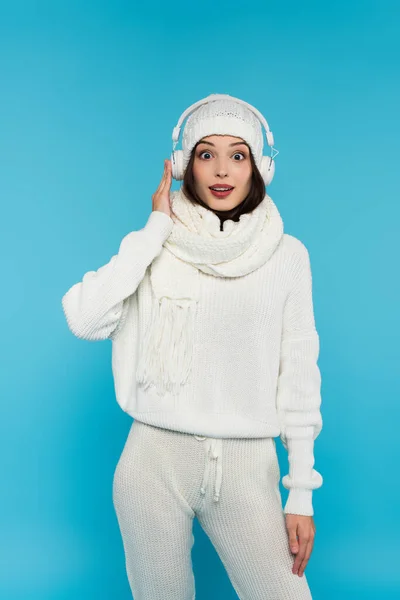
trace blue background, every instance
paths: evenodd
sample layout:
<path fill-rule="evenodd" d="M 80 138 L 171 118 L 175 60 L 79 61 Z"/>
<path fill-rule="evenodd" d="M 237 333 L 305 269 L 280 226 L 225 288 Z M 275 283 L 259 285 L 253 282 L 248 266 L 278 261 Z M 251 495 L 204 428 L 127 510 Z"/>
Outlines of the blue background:
<path fill-rule="evenodd" d="M 130 599 L 122 543 L 112 503 L 112 477 L 132 420 L 116 404 L 111 371 L 111 342 L 96 344 L 79 340 L 69 332 L 62 312 L 61 297 L 86 271 L 100 268 L 116 252 L 123 235 L 144 225 L 152 208 L 151 196 L 161 179 L 164 158 L 170 157 L 172 129 L 187 106 L 211 93 L 229 93 L 255 105 L 265 116 L 275 136 L 276 174 L 269 193 L 279 207 L 287 231 L 307 244 L 312 262 L 315 315 L 321 343 L 323 429 L 315 445 L 315 467 L 324 476 L 324 486 L 314 493 L 316 536 L 313 553 L 306 570 L 314 600 L 400 598 L 398 502 L 399 340 L 399 95 L 400 10 L 398 1 L 277 2 L 224 0 L 216 3 L 107 1 L 75 1 L 0 2 L 0 104 L 2 327 L 1 364 L 2 368 L 0 597 L 9 600 Z M 198 599 L 237 597 L 213 547 L 195 520 L 193 557 Z M 281 442 L 277 443 L 282 474 L 287 470 L 287 458 Z"/>

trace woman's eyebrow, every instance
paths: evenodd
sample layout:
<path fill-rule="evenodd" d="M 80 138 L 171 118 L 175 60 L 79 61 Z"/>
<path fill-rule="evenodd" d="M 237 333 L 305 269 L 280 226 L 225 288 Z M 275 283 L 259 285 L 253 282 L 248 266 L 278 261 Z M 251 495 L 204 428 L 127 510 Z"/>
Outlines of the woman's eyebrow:
<path fill-rule="evenodd" d="M 236 142 L 229 144 L 229 146 L 244 145 L 248 146 L 248 144 L 246 142 L 242 141 L 240 142 Z M 198 142 L 198 146 L 200 143 L 207 144 L 208 144 L 215 147 L 215 145 L 213 142 L 209 141 L 204 141 L 202 140 Z"/>

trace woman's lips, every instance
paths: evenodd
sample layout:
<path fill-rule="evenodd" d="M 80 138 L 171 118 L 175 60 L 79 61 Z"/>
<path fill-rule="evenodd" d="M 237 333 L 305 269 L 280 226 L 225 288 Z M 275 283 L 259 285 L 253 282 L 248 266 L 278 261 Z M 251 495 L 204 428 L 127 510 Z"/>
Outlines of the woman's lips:
<path fill-rule="evenodd" d="M 211 192 L 215 197 L 220 198 L 224 198 L 228 196 L 233 190 L 235 188 L 228 189 L 225 191 L 217 191 L 211 188 L 209 188 Z"/>

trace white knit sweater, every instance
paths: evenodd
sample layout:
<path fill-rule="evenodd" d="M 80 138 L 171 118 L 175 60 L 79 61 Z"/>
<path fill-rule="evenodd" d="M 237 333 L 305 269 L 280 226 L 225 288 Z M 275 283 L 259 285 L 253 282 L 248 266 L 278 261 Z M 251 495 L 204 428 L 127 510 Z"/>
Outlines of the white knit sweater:
<path fill-rule="evenodd" d="M 129 233 L 122 240 L 117 254 L 105 265 L 84 275 L 81 281 L 73 285 L 62 298 L 62 305 L 69 328 L 78 338 L 94 341 L 112 339 L 112 367 L 117 401 L 122 409 L 137 420 L 164 428 L 213 437 L 280 437 L 288 452 L 289 472 L 282 478 L 282 485 L 290 491 L 283 512 L 313 516 L 312 491 L 322 485 L 322 476 L 314 468 L 314 441 L 322 429 L 321 404 L 321 377 L 317 362 L 319 354 L 319 337 L 315 327 L 312 294 L 312 278 L 308 251 L 303 242 L 284 232 L 281 242 L 273 254 L 263 266 L 245 276 L 229 278 L 217 277 L 201 273 L 201 291 L 196 315 L 192 370 L 190 378 L 177 397 L 168 393 L 160 398 L 152 387 L 146 390 L 136 382 L 135 372 L 143 338 L 150 316 L 152 293 L 148 267 L 161 250 L 172 229 L 173 221 L 165 212 L 152 211 L 144 227 Z"/>

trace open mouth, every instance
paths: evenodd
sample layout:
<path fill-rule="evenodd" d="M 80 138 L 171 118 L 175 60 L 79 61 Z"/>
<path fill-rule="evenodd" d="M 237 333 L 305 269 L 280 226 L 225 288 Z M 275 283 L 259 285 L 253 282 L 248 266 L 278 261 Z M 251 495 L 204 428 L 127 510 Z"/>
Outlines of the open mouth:
<path fill-rule="evenodd" d="M 219 187 L 215 186 L 216 187 L 211 187 L 209 188 L 212 194 L 217 197 L 220 198 L 224 198 L 226 197 L 233 191 L 234 187 L 226 188 Z"/>

